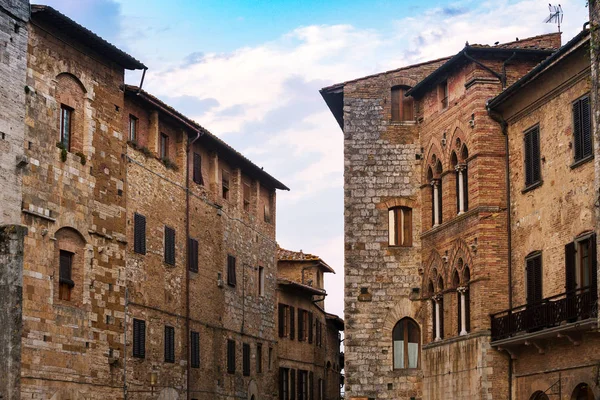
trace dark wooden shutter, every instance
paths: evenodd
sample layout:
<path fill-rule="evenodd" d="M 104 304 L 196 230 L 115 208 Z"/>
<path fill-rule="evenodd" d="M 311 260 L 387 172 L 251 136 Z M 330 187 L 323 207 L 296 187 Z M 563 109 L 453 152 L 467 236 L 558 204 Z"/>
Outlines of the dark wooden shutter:
<path fill-rule="evenodd" d="M 228 340 L 227 343 L 227 372 L 231 374 L 235 373 L 235 341 L 233 340 Z"/>
<path fill-rule="evenodd" d="M 593 152 L 592 141 L 591 122 L 589 97 L 586 97 L 580 100 L 581 106 L 581 127 L 582 137 L 583 157 L 591 156 Z"/>
<path fill-rule="evenodd" d="M 465 292 L 465 321 L 466 331 L 470 333 L 470 292 L 469 287 Z"/>
<path fill-rule="evenodd" d="M 285 335 L 285 307 L 286 306 L 279 302 L 278 307 L 278 312 L 279 316 L 278 317 L 279 333 L 279 337 L 284 337 Z"/>
<path fill-rule="evenodd" d="M 292 340 L 294 340 L 295 336 L 295 308 L 292 306 L 289 307 L 290 313 L 290 317 L 289 334 L 289 338 Z"/>
<path fill-rule="evenodd" d="M 72 267 L 73 253 L 64 250 L 60 250 L 59 261 L 59 281 L 61 284 L 65 284 L 72 288 L 74 286 L 74 282 L 72 279 Z"/>
<path fill-rule="evenodd" d="M 133 319 L 133 357 L 140 358 L 145 358 L 145 337 L 146 325 L 145 321 L 137 319 Z"/>
<path fill-rule="evenodd" d="M 574 130 L 573 134 L 574 148 L 574 155 L 575 161 L 580 160 L 584 157 L 583 154 L 583 140 L 582 123 L 581 106 L 581 102 L 578 100 L 573 103 L 573 114 Z"/>
<path fill-rule="evenodd" d="M 566 292 L 572 292 L 576 290 L 576 243 L 572 242 L 565 245 L 565 286 Z"/>
<path fill-rule="evenodd" d="M 301 309 L 298 309 L 298 341 L 303 341 L 305 337 L 304 324 L 304 322 L 303 315 L 305 311 Z"/>
<path fill-rule="evenodd" d="M 441 224 L 443 221 L 443 205 L 442 201 L 443 197 L 443 187 L 442 180 L 440 177 L 439 181 L 438 196 L 438 205 L 439 223 Z"/>
<path fill-rule="evenodd" d="M 201 157 L 198 153 L 194 153 L 193 156 L 193 180 L 195 183 L 203 185 L 203 179 L 201 169 Z"/>
<path fill-rule="evenodd" d="M 175 337 L 174 327 L 166 326 L 165 325 L 164 344 L 164 362 L 174 363 L 175 359 L 175 350 L 174 335 Z"/>
<path fill-rule="evenodd" d="M 279 400 L 288 400 L 284 398 L 284 379 L 285 369 L 280 367 L 279 370 Z"/>
<path fill-rule="evenodd" d="M 310 371 L 309 374 L 309 390 L 308 395 L 310 400 L 314 400 L 314 375 L 312 371 Z"/>
<path fill-rule="evenodd" d="M 460 334 L 461 331 L 462 319 L 461 320 L 462 308 L 461 295 L 458 291 L 457 293 L 458 307 L 457 306 L 458 313 L 457 324 L 458 322 L 457 329 L 458 334 Z"/>
<path fill-rule="evenodd" d="M 189 270 L 193 272 L 198 272 L 198 241 L 194 239 L 190 238 L 189 237 L 188 250 L 188 258 Z"/>
<path fill-rule="evenodd" d="M 290 400 L 295 400 L 296 398 L 296 370 L 291 368 L 290 373 L 290 380 L 289 382 L 290 386 L 289 390 L 290 396 Z"/>
<path fill-rule="evenodd" d="M 528 186 L 533 183 L 532 162 L 532 146 L 531 139 L 532 137 L 530 132 L 524 135 L 524 158 L 525 180 L 525 185 Z"/>
<path fill-rule="evenodd" d="M 164 238 L 164 262 L 170 265 L 175 265 L 175 230 L 165 225 Z"/>
<path fill-rule="evenodd" d="M 444 302 L 443 295 L 442 295 L 439 301 L 439 305 L 440 317 L 439 319 L 440 323 L 440 338 L 444 339 Z"/>
<path fill-rule="evenodd" d="M 197 332 L 192 331 L 190 334 L 191 348 L 191 367 L 194 368 L 199 368 L 200 366 L 200 350 L 199 333 Z"/>
<path fill-rule="evenodd" d="M 596 293 L 597 283 L 597 253 L 596 238 L 596 234 L 594 234 L 590 237 L 589 252 L 590 268 L 592 276 L 591 277 L 591 282 L 593 293 Z"/>
<path fill-rule="evenodd" d="M 227 260 L 228 268 L 228 274 L 227 279 L 228 285 L 232 286 L 236 286 L 236 259 L 233 255 L 228 255 L 228 262 Z"/>
<path fill-rule="evenodd" d="M 298 370 L 298 383 L 297 388 L 298 400 L 306 400 L 304 397 L 304 393 L 303 389 L 306 384 L 305 379 L 305 371 L 301 370 Z"/>
<path fill-rule="evenodd" d="M 399 87 L 395 87 L 391 89 L 391 117 L 392 121 L 401 121 L 401 104 L 402 98 L 401 100 L 402 92 Z"/>
<path fill-rule="evenodd" d="M 146 217 L 135 212 L 134 217 L 134 252 L 140 254 L 146 254 Z"/>
<path fill-rule="evenodd" d="M 527 262 L 527 303 L 532 304 L 539 303 L 542 299 L 542 294 L 541 255 L 536 256 L 528 259 Z"/>
<path fill-rule="evenodd" d="M 541 171 L 540 148 L 540 134 L 539 127 L 536 127 L 532 133 L 532 167 L 534 183 L 540 181 L 541 177 Z"/>
<path fill-rule="evenodd" d="M 468 175 L 468 169 L 465 165 L 465 167 L 463 171 L 463 190 L 464 208 L 464 212 L 468 211 L 469 200 L 469 196 Z"/>
<path fill-rule="evenodd" d="M 244 342 L 243 347 L 243 375 L 245 376 L 249 376 L 250 374 L 250 345 Z"/>
<path fill-rule="evenodd" d="M 307 328 L 308 332 L 308 343 L 311 344 L 313 343 L 313 314 L 314 313 L 310 312 L 308 314 L 308 324 Z"/>

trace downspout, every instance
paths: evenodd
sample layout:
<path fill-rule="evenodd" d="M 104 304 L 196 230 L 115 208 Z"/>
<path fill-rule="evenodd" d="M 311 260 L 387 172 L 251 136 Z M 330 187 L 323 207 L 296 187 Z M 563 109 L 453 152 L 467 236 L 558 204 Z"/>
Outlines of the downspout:
<path fill-rule="evenodd" d="M 507 126 L 508 125 L 500 113 L 493 111 L 486 103 L 486 107 L 488 114 L 492 119 L 500 124 L 505 140 L 505 172 L 506 176 L 505 180 L 506 190 L 507 229 L 508 249 L 508 296 L 509 310 L 512 309 L 513 302 L 512 297 L 513 288 L 512 281 L 512 258 L 511 209 L 510 175 L 509 152 L 509 148 Z M 513 361 L 512 357 L 509 353 L 508 378 L 508 388 L 509 400 L 512 400 Z"/>
<path fill-rule="evenodd" d="M 188 143 L 186 151 L 186 201 L 186 258 L 185 256 L 186 262 L 185 268 L 186 272 L 186 341 L 187 344 L 186 349 L 187 356 L 186 371 L 187 380 L 186 378 L 186 398 L 190 400 L 190 377 L 191 373 L 190 352 L 191 345 L 190 340 L 190 290 L 189 249 L 190 218 L 189 195 L 189 154 L 193 144 L 204 134 L 199 129 L 195 138 L 190 142 L 188 136 Z"/>

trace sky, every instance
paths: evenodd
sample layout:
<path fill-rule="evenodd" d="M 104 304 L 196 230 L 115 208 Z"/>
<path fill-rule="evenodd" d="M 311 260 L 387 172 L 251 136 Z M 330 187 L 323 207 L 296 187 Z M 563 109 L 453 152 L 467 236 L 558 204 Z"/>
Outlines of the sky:
<path fill-rule="evenodd" d="M 277 193 L 277 241 L 284 248 L 318 255 L 337 271 L 325 277 L 327 291 L 326 310 L 343 316 L 343 134 L 320 96 L 319 89 L 328 85 L 428 60 L 456 54 L 465 44 L 505 42 L 557 31 L 556 25 L 542 22 L 549 14 L 547 0 L 446 1 L 436 0 L 406 1 L 402 0 L 269 0 L 44 0 L 50 5 L 135 57 L 149 67 L 144 83 L 144 88 L 220 137 L 289 187 L 291 191 Z M 562 44 L 581 31 L 588 14 L 585 0 L 561 0 L 564 14 Z M 139 84 L 141 73 L 135 72 L 126 75 L 127 83 Z"/>

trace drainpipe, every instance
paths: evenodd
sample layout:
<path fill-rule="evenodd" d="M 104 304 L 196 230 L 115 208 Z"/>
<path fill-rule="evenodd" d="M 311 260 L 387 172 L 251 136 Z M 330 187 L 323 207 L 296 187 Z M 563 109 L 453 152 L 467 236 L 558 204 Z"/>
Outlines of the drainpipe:
<path fill-rule="evenodd" d="M 186 173 L 186 239 L 186 263 L 185 267 L 186 273 L 186 341 L 187 344 L 186 349 L 186 357 L 187 362 L 186 365 L 186 377 L 187 375 L 186 384 L 187 389 L 186 392 L 186 398 L 190 400 L 190 377 L 191 373 L 190 356 L 190 350 L 191 346 L 190 341 L 190 285 L 189 254 L 189 240 L 190 222 L 189 191 L 189 154 L 193 144 L 203 135 L 203 131 L 198 130 L 195 138 L 190 142 L 188 137 L 188 143 L 186 151 L 186 163 L 185 167 Z"/>
<path fill-rule="evenodd" d="M 486 107 L 488 114 L 492 119 L 500 124 L 505 140 L 505 172 L 506 176 L 505 180 L 506 190 L 507 227 L 508 251 L 508 296 L 509 310 L 512 309 L 513 302 L 512 297 L 513 288 L 512 285 L 512 254 L 511 213 L 510 178 L 509 147 L 507 129 L 507 123 L 501 114 L 490 109 L 486 103 Z M 513 360 L 511 355 L 509 353 L 508 378 L 508 386 L 509 400 L 512 400 L 512 380 Z"/>

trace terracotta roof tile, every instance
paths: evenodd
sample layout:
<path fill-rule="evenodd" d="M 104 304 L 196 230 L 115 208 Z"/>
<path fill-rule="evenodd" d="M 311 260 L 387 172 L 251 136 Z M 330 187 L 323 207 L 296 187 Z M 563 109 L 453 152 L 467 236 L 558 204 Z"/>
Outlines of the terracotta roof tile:
<path fill-rule="evenodd" d="M 277 259 L 283 261 L 314 261 L 319 262 L 323 266 L 325 270 L 335 273 L 333 269 L 318 256 L 308 253 L 304 253 L 302 250 L 298 251 L 294 251 L 288 250 L 281 248 L 278 244 L 277 251 Z"/>

